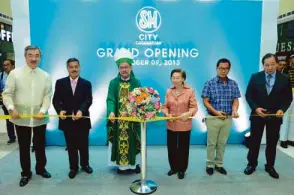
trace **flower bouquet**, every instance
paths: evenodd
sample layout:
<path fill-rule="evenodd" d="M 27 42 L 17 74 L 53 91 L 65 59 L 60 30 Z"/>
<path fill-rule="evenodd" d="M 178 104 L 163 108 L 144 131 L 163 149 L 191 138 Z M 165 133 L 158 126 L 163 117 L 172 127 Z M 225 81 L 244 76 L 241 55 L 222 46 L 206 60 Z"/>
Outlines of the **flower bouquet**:
<path fill-rule="evenodd" d="M 158 92 L 152 88 L 135 88 L 129 95 L 129 104 L 127 107 L 129 116 L 138 118 L 141 120 L 145 120 L 143 121 L 154 119 L 161 111 L 160 97 Z"/>

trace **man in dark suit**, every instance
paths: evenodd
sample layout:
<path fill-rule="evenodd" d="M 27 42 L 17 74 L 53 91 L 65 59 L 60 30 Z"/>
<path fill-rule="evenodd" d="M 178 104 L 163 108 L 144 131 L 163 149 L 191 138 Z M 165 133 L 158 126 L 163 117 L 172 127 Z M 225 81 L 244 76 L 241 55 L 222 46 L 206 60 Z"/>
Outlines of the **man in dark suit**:
<path fill-rule="evenodd" d="M 255 170 L 258 164 L 258 156 L 264 127 L 266 126 L 266 159 L 267 163 L 265 166 L 265 171 L 267 171 L 271 177 L 278 179 L 279 175 L 274 168 L 276 153 L 276 148 L 279 137 L 280 127 L 282 123 L 282 118 L 285 112 L 286 112 L 292 101 L 292 95 L 289 78 L 276 70 L 278 61 L 274 54 L 266 54 L 262 59 L 262 63 L 264 67 L 264 71 L 253 74 L 248 85 L 246 93 L 246 99 L 249 105 L 252 110 L 250 118 L 251 124 L 251 139 L 247 158 L 249 163 L 244 171 L 246 175 L 252 174 Z"/>
<path fill-rule="evenodd" d="M 79 76 L 80 70 L 80 64 L 78 59 L 74 58 L 70 58 L 67 62 L 67 69 L 70 76 L 57 80 L 55 87 L 55 91 L 53 99 L 53 104 L 56 111 L 60 116 L 59 123 L 59 129 L 63 130 L 68 150 L 69 160 L 70 167 L 69 178 L 73 179 L 78 172 L 79 166 L 79 160 L 78 156 L 80 155 L 80 163 L 82 170 L 89 174 L 93 172 L 92 168 L 89 165 L 89 152 L 88 141 L 89 131 L 91 128 L 91 122 L 89 116 L 89 108 L 92 103 L 92 90 L 91 83 L 84 79 Z M 72 117 L 66 117 L 66 115 L 72 115 Z"/>

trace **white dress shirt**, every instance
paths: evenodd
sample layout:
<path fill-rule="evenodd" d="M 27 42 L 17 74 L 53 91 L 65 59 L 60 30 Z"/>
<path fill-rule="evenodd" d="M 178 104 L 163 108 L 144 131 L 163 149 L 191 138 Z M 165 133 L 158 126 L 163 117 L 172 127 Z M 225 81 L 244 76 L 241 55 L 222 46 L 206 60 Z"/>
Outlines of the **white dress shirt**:
<path fill-rule="evenodd" d="M 49 108 L 51 103 L 52 91 L 52 83 L 51 78 L 48 73 L 39 68 L 32 69 L 26 65 L 24 67 L 18 68 L 11 71 L 7 78 L 5 90 L 2 95 L 4 104 L 9 111 L 15 109 L 21 115 L 34 115 L 40 112 L 46 114 Z M 14 124 L 21 126 L 25 126 L 34 127 L 46 124 L 50 121 L 48 118 L 38 120 L 31 118 L 27 119 L 23 119 L 11 120 Z"/>

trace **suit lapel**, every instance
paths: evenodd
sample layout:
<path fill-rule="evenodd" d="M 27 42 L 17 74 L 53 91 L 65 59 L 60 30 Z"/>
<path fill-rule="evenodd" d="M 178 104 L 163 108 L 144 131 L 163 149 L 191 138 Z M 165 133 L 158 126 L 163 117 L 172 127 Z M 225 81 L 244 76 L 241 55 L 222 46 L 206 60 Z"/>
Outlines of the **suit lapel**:
<path fill-rule="evenodd" d="M 262 75 L 260 76 L 261 78 L 260 79 L 262 84 L 262 88 L 265 95 L 266 96 L 268 96 L 266 86 L 265 72 L 263 70 L 263 73 L 259 75 Z"/>
<path fill-rule="evenodd" d="M 73 93 L 72 90 L 70 77 L 67 77 L 67 82 L 66 83 L 69 93 L 70 94 L 72 95 L 69 97 L 73 97 Z"/>
<path fill-rule="evenodd" d="M 271 91 L 269 95 L 273 93 L 277 88 L 279 84 L 280 76 L 279 72 L 276 71 L 276 73 L 275 82 Z"/>
<path fill-rule="evenodd" d="M 82 85 L 82 81 L 81 77 L 79 77 L 76 87 L 75 92 L 73 96 L 76 97 L 80 91 L 81 85 Z"/>

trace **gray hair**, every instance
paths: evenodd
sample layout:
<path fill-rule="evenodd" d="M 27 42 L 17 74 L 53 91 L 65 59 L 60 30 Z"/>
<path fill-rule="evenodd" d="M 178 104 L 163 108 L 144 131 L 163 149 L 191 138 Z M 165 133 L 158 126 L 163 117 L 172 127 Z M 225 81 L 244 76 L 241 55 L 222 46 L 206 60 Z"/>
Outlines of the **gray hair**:
<path fill-rule="evenodd" d="M 36 46 L 32 45 L 29 45 L 25 47 L 24 54 L 26 56 L 28 50 L 38 50 L 40 54 L 41 57 L 42 55 L 40 48 Z"/>

